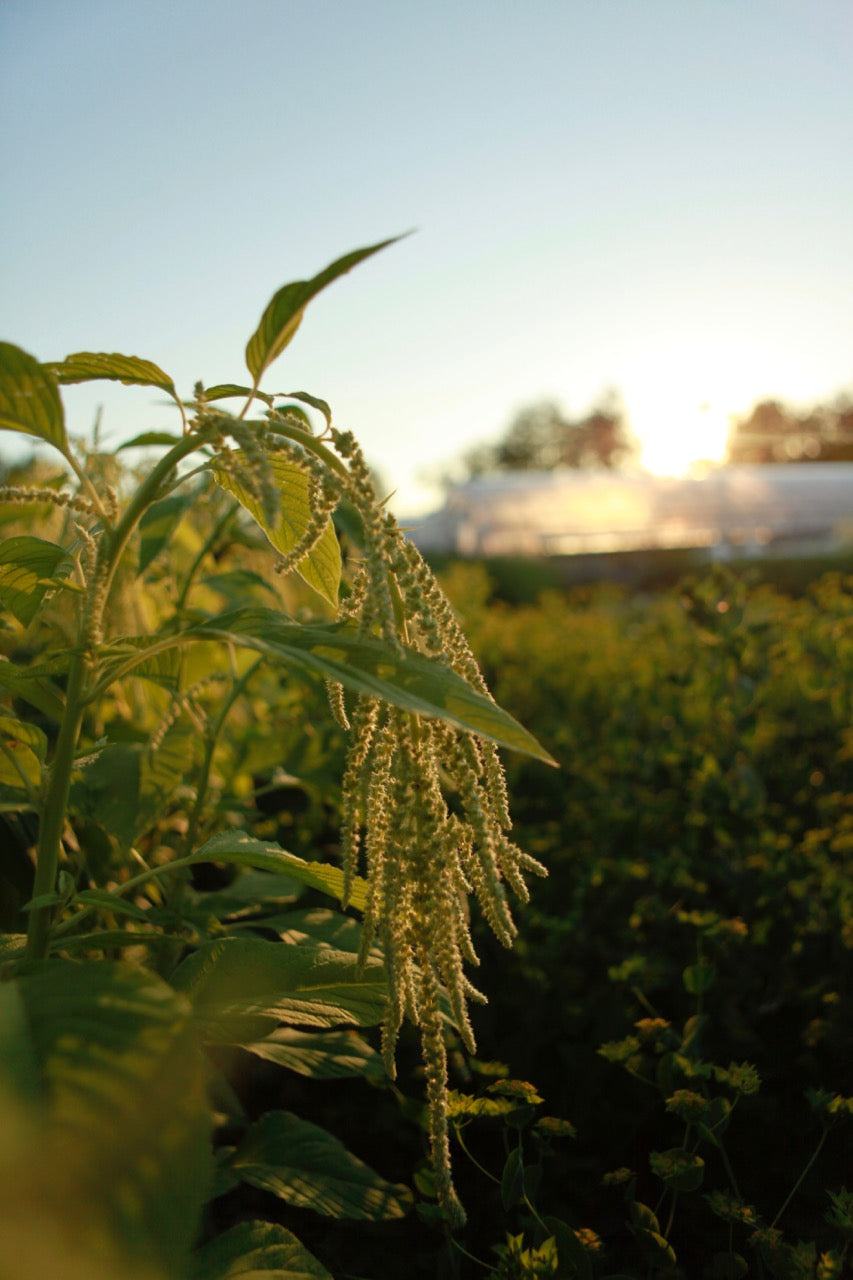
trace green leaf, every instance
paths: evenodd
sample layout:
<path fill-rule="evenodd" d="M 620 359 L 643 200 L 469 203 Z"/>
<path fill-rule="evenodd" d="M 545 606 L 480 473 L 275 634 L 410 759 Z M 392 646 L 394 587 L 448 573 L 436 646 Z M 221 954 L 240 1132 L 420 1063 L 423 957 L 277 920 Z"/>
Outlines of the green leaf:
<path fill-rule="evenodd" d="M 0 657 L 0 687 L 27 702 L 56 722 L 60 722 L 64 714 L 64 698 L 59 688 L 48 679 Z"/>
<path fill-rule="evenodd" d="M 308 942 L 293 945 L 252 937 L 227 937 L 203 945 L 180 964 L 172 977 L 173 985 L 191 1000 L 197 1018 L 209 1043 L 242 1043 L 261 1039 L 275 1031 L 275 1023 L 284 1022 L 314 1028 L 331 1027 L 342 1024 L 375 1025 L 384 1017 L 387 998 L 387 982 L 381 961 L 371 958 L 360 975 L 355 956 Z"/>
<path fill-rule="evenodd" d="M 150 431 L 139 434 L 116 448 L 117 452 L 132 448 L 166 445 L 170 446 L 179 443 L 183 437 L 174 434 L 160 431 Z"/>
<path fill-rule="evenodd" d="M 277 1224 L 253 1221 L 240 1223 L 209 1241 L 194 1255 L 190 1274 L 191 1280 L 261 1280 L 264 1276 L 272 1280 L 333 1280 L 332 1276 L 289 1230 Z"/>
<path fill-rule="evenodd" d="M 275 396 L 236 384 L 219 384 L 211 388 L 205 388 L 204 393 L 205 402 L 209 403 L 228 398 L 258 398 L 272 408 Z"/>
<path fill-rule="evenodd" d="M 8 538 L 0 546 L 0 602 L 24 626 L 29 625 L 36 613 L 47 589 L 52 585 L 51 579 L 59 576 L 59 571 L 68 572 L 73 562 L 64 548 L 36 537 L 25 535 Z"/>
<path fill-rule="evenodd" d="M 185 863 L 217 862 L 247 866 L 290 877 L 341 900 L 344 886 L 344 875 L 341 869 L 330 864 L 307 861 L 284 850 L 275 843 L 258 840 L 242 831 L 230 831 L 217 834 L 185 859 Z M 367 883 L 361 878 L 355 876 L 350 896 L 351 904 L 362 911 L 366 905 Z"/>
<path fill-rule="evenodd" d="M 362 1037 L 352 1031 L 304 1032 L 289 1028 L 280 1028 L 261 1040 L 244 1043 L 240 1047 L 256 1056 L 279 1065 L 304 1076 L 326 1079 L 385 1074 L 381 1058 Z"/>
<path fill-rule="evenodd" d="M 691 994 L 697 995 L 704 994 L 712 987 L 716 976 L 715 966 L 710 961 L 702 960 L 695 964 L 687 967 L 683 970 L 683 981 L 685 989 Z"/>
<path fill-rule="evenodd" d="M 143 573 L 167 543 L 174 529 L 188 508 L 197 504 L 197 495 L 184 493 L 172 495 L 153 504 L 147 509 L 139 523 L 140 542 L 139 565 L 139 572 Z"/>
<path fill-rule="evenodd" d="M 30 808 L 40 785 L 47 747 L 47 740 L 43 731 L 36 726 L 23 723 L 12 716 L 0 715 L 0 810 Z"/>
<path fill-rule="evenodd" d="M 288 1203 L 329 1217 L 374 1221 L 399 1218 L 407 1214 L 412 1202 L 412 1194 L 406 1187 L 388 1182 L 346 1149 L 340 1141 L 321 1128 L 283 1110 L 266 1113 L 250 1130 L 228 1162 L 228 1166 L 245 1182 L 276 1195 Z"/>
<path fill-rule="evenodd" d="M 479 735 L 553 765 L 555 761 L 515 719 L 446 666 L 411 649 L 397 651 L 377 639 L 360 636 L 351 623 L 304 626 L 284 621 L 278 612 L 258 607 L 223 614 L 214 625 L 205 621 L 182 634 L 233 641 L 331 679 L 358 692 L 383 699 L 407 711 L 446 720 Z"/>
<path fill-rule="evenodd" d="M 20 1063 L 35 1064 L 34 1084 L 40 1096 L 37 1106 L 16 1117 L 32 1124 L 29 1140 L 15 1173 L 26 1192 L 38 1204 L 47 1232 L 57 1230 L 50 1217 L 62 1210 L 76 1227 L 73 1239 L 98 1240 L 99 1255 L 109 1257 L 107 1242 L 172 1274 L 183 1274 L 210 1174 L 209 1117 L 202 1060 L 193 1039 L 189 1006 L 159 978 L 129 966 L 101 960 L 79 963 L 57 960 L 40 964 L 10 985 L 25 1016 L 9 1021 L 8 990 L 0 1014 L 0 1038 Z M 19 1256 L 15 1268 L 22 1274 L 35 1274 Z M 5 1206 L 8 1179 L 2 1179 Z"/>
<path fill-rule="evenodd" d="M 67 449 L 63 408 L 56 383 L 47 366 L 42 365 L 32 356 L 10 343 L 0 342 L 0 428 L 12 430 L 36 437 L 54 445 L 64 453 Z"/>
<path fill-rule="evenodd" d="M 257 329 L 248 342 L 246 350 L 247 367 L 256 386 L 269 365 L 281 354 L 293 338 L 300 324 L 305 306 L 328 285 L 362 261 L 401 237 L 394 237 L 374 245 L 354 251 L 338 259 L 310 280 L 291 283 L 278 290 L 265 309 Z"/>
<path fill-rule="evenodd" d="M 270 525 L 259 502 L 243 483 L 239 475 L 214 464 L 212 470 L 218 484 L 237 499 L 261 527 L 273 547 L 283 555 L 288 555 L 298 543 L 312 519 L 310 478 L 302 468 L 282 457 L 271 454 L 263 464 L 270 468 L 281 497 L 281 505 L 276 524 Z M 304 580 L 335 607 L 337 607 L 341 573 L 341 554 L 333 524 L 329 518 L 319 540 L 311 551 L 298 562 L 296 570 Z"/>
<path fill-rule="evenodd" d="M 68 355 L 63 361 L 45 364 L 61 384 L 73 384 L 96 380 L 109 380 L 118 381 L 126 385 L 152 386 L 163 390 L 177 400 L 177 394 L 172 379 L 154 363 L 134 356 L 127 356 L 116 353 L 101 353 L 82 352 Z"/>
<path fill-rule="evenodd" d="M 304 392 L 293 392 L 285 393 L 287 397 L 307 404 L 320 412 L 324 417 L 328 426 L 331 426 L 332 420 L 332 414 L 331 409 L 326 401 L 303 391 Z"/>

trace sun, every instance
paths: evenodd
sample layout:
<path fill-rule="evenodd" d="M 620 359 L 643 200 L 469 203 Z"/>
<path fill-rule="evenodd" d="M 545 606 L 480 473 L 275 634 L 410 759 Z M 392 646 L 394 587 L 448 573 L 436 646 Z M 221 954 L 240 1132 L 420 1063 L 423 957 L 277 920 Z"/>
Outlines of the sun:
<path fill-rule="evenodd" d="M 665 362 L 661 357 L 649 362 L 624 391 L 632 430 L 640 445 L 640 463 L 647 470 L 660 475 L 684 475 L 698 462 L 720 463 L 724 458 L 732 417 L 746 410 L 752 402 L 750 369 L 744 363 L 713 361 L 710 365 L 694 349 L 668 353 Z"/>
<path fill-rule="evenodd" d="M 656 474 L 680 476 L 686 474 L 694 464 L 701 462 L 721 463 L 724 458 L 730 425 L 731 412 L 721 404 L 705 400 L 698 403 L 689 397 L 682 400 L 662 401 L 649 416 L 645 427 L 632 416 L 635 431 L 641 442 L 640 460 L 643 467 Z"/>

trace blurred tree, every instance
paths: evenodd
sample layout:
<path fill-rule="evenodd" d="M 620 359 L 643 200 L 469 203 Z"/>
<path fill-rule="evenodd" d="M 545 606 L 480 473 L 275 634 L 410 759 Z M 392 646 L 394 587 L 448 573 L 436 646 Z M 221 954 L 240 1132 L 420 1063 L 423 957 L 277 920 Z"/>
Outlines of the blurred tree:
<path fill-rule="evenodd" d="M 556 467 L 580 468 L 597 466 L 614 469 L 635 450 L 628 437 L 623 410 L 615 394 L 610 393 L 586 417 L 576 420 L 569 419 L 555 401 L 543 400 L 521 409 L 512 420 L 504 435 L 497 443 L 477 446 L 463 457 L 463 464 L 470 478 L 496 471 L 521 470 L 549 470 Z"/>
<path fill-rule="evenodd" d="M 846 397 L 839 397 L 833 404 L 815 407 L 802 415 L 775 399 L 758 402 L 747 414 L 733 420 L 727 446 L 726 461 L 730 463 L 772 463 L 853 460 L 853 401 Z"/>

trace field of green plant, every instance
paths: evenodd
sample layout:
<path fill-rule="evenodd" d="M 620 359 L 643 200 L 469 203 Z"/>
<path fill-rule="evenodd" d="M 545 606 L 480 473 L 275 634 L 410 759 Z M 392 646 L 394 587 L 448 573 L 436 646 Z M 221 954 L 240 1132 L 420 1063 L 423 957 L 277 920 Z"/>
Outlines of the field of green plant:
<path fill-rule="evenodd" d="M 717 571 L 646 599 L 606 589 L 549 594 L 515 609 L 494 601 L 484 568 L 456 565 L 438 582 L 379 502 L 359 446 L 316 395 L 259 389 L 316 294 L 382 245 L 358 251 L 275 293 L 245 351 L 250 385 L 199 386 L 187 401 L 160 367 L 136 357 L 81 352 L 52 364 L 0 343 L 0 425 L 53 446 L 0 486 L 0 1239 L 0 1276 L 78 1280 L 393 1280 L 397 1277 L 843 1277 L 853 1232 L 850 980 L 853 949 L 853 644 L 851 583 L 829 577 L 795 599 Z M 137 437 L 143 464 L 69 437 L 59 388 L 100 377 L 155 388 L 175 400 L 176 431 Z"/>

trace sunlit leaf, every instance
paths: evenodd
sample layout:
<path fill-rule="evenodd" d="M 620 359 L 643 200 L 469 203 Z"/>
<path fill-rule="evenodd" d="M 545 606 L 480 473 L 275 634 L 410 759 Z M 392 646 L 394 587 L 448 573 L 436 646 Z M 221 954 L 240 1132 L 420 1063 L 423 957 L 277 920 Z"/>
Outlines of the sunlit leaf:
<path fill-rule="evenodd" d="M 272 1193 L 290 1204 L 331 1217 L 373 1221 L 403 1217 L 412 1204 L 412 1193 L 403 1186 L 389 1183 L 346 1149 L 340 1141 L 324 1130 L 288 1112 L 270 1110 L 253 1126 L 227 1164 L 243 1181 Z"/>
<path fill-rule="evenodd" d="M 201 623 L 185 634 L 231 639 L 258 652 L 290 662 L 361 693 L 380 698 L 407 711 L 444 720 L 553 765 L 555 761 L 526 729 L 488 697 L 478 692 L 451 669 L 413 650 L 396 651 L 377 640 L 360 636 L 351 624 L 304 626 L 286 622 L 277 612 L 259 607 L 224 614 L 214 623 Z"/>
<path fill-rule="evenodd" d="M 289 1028 L 279 1028 L 270 1035 L 262 1039 L 242 1044 L 241 1047 L 254 1055 L 305 1076 L 323 1079 L 382 1074 L 384 1070 L 381 1058 L 361 1036 L 351 1031 L 305 1032 Z"/>
<path fill-rule="evenodd" d="M 344 880 L 343 871 L 334 865 L 320 862 L 310 862 L 284 850 L 274 843 L 258 840 L 242 831 L 227 831 L 214 836 L 185 859 L 186 864 L 210 862 L 249 866 L 279 875 L 285 875 L 338 899 L 342 899 Z M 363 910 L 366 903 L 367 884 L 361 877 L 354 877 L 349 902 L 358 909 Z"/>
<path fill-rule="evenodd" d="M 297 331 L 305 307 L 309 301 L 328 285 L 362 261 L 395 241 L 397 236 L 374 245 L 354 251 L 338 259 L 310 280 L 291 283 L 278 290 L 264 311 L 257 329 L 248 342 L 246 350 L 247 367 L 256 385 L 267 367 L 283 352 Z"/>
<path fill-rule="evenodd" d="M 210 388 L 204 388 L 204 398 L 208 404 L 222 399 L 233 398 L 258 398 L 271 407 L 275 396 L 236 384 L 220 384 Z"/>
<path fill-rule="evenodd" d="M 67 449 L 63 409 L 55 379 L 47 366 L 43 366 L 32 356 L 10 343 L 0 342 L 0 428 L 17 431 L 43 440 L 55 445 L 64 453 Z"/>
<path fill-rule="evenodd" d="M 193 1257 L 190 1274 L 190 1280 L 272 1280 L 332 1280 L 332 1276 L 292 1233 L 280 1225 L 264 1222 L 241 1222 L 202 1246 Z"/>
<path fill-rule="evenodd" d="M 311 522 L 312 508 L 309 476 L 302 468 L 280 456 L 272 455 L 266 461 L 274 477 L 281 499 L 280 511 L 275 526 L 269 524 L 261 504 L 247 488 L 237 473 L 214 464 L 213 472 L 220 486 L 233 495 L 258 523 L 273 546 L 283 555 L 290 554 Z M 333 525 L 329 518 L 320 538 L 311 551 L 298 562 L 295 569 L 305 581 L 334 606 L 337 607 L 341 573 L 341 553 Z"/>
<path fill-rule="evenodd" d="M 126 385 L 152 386 L 163 390 L 177 400 L 177 396 L 173 380 L 154 363 L 134 356 L 127 356 L 117 353 L 103 353 L 81 352 L 68 355 L 64 360 L 45 365 L 61 384 L 72 384 L 96 380 L 107 380 L 118 381 Z"/>
<path fill-rule="evenodd" d="M 46 591 L 52 585 L 50 579 L 62 571 L 67 572 L 71 566 L 71 560 L 65 549 L 53 543 L 31 536 L 19 536 L 6 539 L 0 546 L 0 603 L 25 626 L 32 622 Z"/>
<path fill-rule="evenodd" d="M 385 1015 L 387 984 L 382 963 L 371 958 L 360 975 L 355 956 L 307 941 L 292 946 L 255 937 L 227 937 L 203 945 L 179 965 L 172 977 L 173 984 L 190 998 L 205 1039 L 212 1043 L 244 1043 L 270 1035 L 278 1022 L 313 1028 L 332 1027 L 344 1024 L 367 1026 L 377 1024 Z"/>
<path fill-rule="evenodd" d="M 307 404 L 320 412 L 326 420 L 328 426 L 331 426 L 332 416 L 331 408 L 326 401 L 317 397 L 313 396 L 306 392 L 303 391 L 299 392 L 290 392 L 285 394 L 290 398 L 297 400 Z"/>

